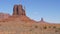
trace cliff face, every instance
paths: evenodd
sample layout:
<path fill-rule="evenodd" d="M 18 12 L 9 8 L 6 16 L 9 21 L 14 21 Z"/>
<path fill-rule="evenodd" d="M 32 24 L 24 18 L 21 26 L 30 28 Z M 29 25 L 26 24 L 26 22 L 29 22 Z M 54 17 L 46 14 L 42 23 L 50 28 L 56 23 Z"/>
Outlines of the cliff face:
<path fill-rule="evenodd" d="M 22 15 L 26 16 L 25 10 L 23 9 L 22 5 L 14 5 L 13 11 L 13 15 L 17 15 L 21 16 Z"/>

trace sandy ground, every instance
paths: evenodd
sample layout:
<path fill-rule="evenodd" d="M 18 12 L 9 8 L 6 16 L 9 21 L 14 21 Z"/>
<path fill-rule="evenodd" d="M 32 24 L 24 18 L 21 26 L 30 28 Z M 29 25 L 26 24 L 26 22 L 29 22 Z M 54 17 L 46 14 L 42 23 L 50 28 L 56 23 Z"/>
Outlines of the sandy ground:
<path fill-rule="evenodd" d="M 22 21 L 18 19 L 17 19 L 13 21 L 3 21 L 1 22 L 0 20 L 0 34 L 60 34 L 60 24 L 51 24 L 43 22 L 37 22 L 39 23 L 32 21 L 25 21 L 27 22 L 23 21 Z"/>

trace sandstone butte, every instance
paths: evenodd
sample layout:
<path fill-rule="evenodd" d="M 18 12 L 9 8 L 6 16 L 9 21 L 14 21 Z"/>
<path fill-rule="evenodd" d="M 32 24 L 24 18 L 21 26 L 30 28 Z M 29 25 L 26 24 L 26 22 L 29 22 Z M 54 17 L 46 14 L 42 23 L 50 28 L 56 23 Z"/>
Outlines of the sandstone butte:
<path fill-rule="evenodd" d="M 60 24 L 54 24 L 44 21 L 42 17 L 41 20 L 38 22 L 31 19 L 27 16 L 26 17 L 26 13 L 24 7 L 20 4 L 18 5 L 14 5 L 13 9 L 13 13 L 12 16 L 8 14 L 0 13 L 0 34 L 60 34 Z"/>

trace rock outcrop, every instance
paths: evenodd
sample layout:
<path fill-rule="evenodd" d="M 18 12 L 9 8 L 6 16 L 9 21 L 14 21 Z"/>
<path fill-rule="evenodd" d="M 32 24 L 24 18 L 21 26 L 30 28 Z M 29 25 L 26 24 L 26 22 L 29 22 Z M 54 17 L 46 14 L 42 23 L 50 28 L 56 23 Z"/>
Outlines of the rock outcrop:
<path fill-rule="evenodd" d="M 10 15 L 9 14 L 1 13 L 0 14 L 0 21 L 1 19 L 5 19 L 9 18 Z"/>
<path fill-rule="evenodd" d="M 14 5 L 13 11 L 13 15 L 17 15 L 22 16 L 20 15 L 24 16 L 22 15 L 26 16 L 25 10 L 23 8 L 21 4 L 19 5 Z"/>

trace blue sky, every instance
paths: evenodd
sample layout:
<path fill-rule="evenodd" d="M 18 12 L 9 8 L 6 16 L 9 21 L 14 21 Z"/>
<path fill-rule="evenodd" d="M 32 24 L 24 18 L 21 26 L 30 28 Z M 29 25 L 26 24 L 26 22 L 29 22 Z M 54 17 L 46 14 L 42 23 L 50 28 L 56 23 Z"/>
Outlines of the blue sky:
<path fill-rule="evenodd" d="M 44 19 L 44 21 L 50 22 L 53 23 L 51 22 L 56 23 L 60 23 L 60 0 L 22 0 L 21 3 L 22 5 L 26 7 L 26 12 L 27 16 L 31 18 L 32 19 L 37 20 L 35 21 L 40 21 L 41 17 L 45 18 Z M 13 10 L 13 6 L 16 4 L 20 4 L 20 0 L 0 0 L 0 12 L 12 14 Z"/>

